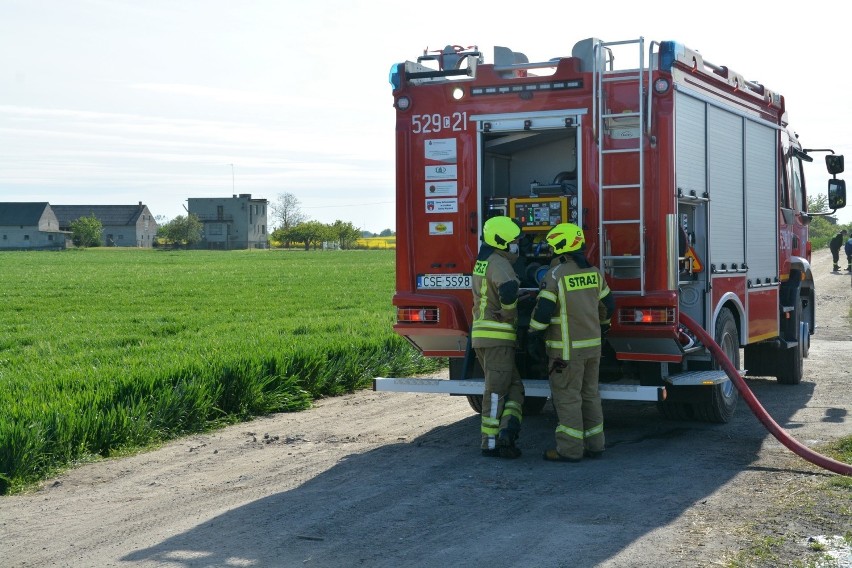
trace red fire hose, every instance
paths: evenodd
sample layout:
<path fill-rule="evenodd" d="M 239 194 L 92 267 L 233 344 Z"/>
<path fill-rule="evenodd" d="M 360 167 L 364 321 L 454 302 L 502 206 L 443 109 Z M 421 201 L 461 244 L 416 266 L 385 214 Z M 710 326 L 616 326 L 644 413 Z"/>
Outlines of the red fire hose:
<path fill-rule="evenodd" d="M 738 372 L 722 350 L 709 334 L 690 317 L 681 312 L 680 317 L 681 323 L 694 333 L 708 349 L 721 366 L 747 403 L 754 414 L 773 436 L 789 449 L 804 459 L 820 467 L 841 475 L 852 476 L 852 465 L 841 462 L 815 452 L 792 437 L 772 419 L 754 395 Z"/>

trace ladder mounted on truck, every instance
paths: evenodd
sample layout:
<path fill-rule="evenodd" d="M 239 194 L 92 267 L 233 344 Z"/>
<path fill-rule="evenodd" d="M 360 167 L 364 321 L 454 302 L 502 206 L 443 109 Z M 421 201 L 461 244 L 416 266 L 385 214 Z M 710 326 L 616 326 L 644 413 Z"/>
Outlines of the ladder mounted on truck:
<path fill-rule="evenodd" d="M 594 136 L 597 146 L 599 193 L 598 213 L 601 266 L 613 278 L 637 283 L 618 288 L 619 293 L 644 295 L 646 288 L 644 185 L 645 154 L 644 149 L 646 114 L 644 102 L 644 76 L 647 71 L 645 62 L 644 37 L 633 40 L 610 42 L 596 41 L 593 46 L 593 67 L 592 71 Z M 614 57 L 610 48 L 624 45 L 638 45 L 638 68 L 614 70 Z M 627 110 L 613 109 L 614 96 L 613 91 L 619 87 L 632 89 L 635 82 L 635 98 Z M 626 209 L 613 207 L 615 201 L 635 203 L 636 207 L 629 210 L 635 215 L 626 217 L 616 211 Z M 613 171 L 638 171 L 638 178 L 614 179 Z M 638 160 L 638 168 L 618 168 L 617 164 L 626 160 Z M 622 248 L 626 244 L 634 248 Z"/>

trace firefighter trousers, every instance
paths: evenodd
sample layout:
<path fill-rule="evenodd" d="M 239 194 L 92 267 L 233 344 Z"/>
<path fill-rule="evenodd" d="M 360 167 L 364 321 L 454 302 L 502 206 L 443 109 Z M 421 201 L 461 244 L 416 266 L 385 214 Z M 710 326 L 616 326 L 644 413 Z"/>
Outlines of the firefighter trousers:
<path fill-rule="evenodd" d="M 485 376 L 485 384 L 481 416 L 481 449 L 495 449 L 497 436 L 500 430 L 508 427 L 512 416 L 517 419 L 516 425 L 518 429 L 522 420 L 522 407 L 524 399 L 524 387 L 515 363 L 515 349 L 513 345 L 490 347 L 482 347 L 474 349 Z"/>
<path fill-rule="evenodd" d="M 605 442 L 603 427 L 603 415 L 598 385 L 600 357 L 568 360 L 565 366 L 551 364 L 552 371 L 549 376 L 553 403 L 559 422 L 555 434 L 557 450 L 561 456 L 572 459 L 582 458 L 585 449 L 591 452 L 600 452 L 604 450 Z"/>

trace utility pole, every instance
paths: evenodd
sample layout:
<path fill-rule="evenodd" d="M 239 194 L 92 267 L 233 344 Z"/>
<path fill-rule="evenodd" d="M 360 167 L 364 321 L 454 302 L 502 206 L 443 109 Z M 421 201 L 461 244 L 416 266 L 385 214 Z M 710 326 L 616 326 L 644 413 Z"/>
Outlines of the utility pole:
<path fill-rule="evenodd" d="M 230 164 L 232 171 L 232 194 L 235 195 L 235 183 L 234 164 L 232 163 Z"/>

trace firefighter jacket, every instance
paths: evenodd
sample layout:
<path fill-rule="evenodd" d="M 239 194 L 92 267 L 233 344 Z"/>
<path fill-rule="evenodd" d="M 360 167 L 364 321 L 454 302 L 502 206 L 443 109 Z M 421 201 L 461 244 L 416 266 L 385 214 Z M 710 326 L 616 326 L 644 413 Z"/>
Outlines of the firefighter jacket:
<path fill-rule="evenodd" d="M 844 236 L 842 232 L 838 232 L 829 242 L 829 247 L 832 252 L 836 252 L 840 250 L 840 249 L 844 244 Z"/>
<path fill-rule="evenodd" d="M 566 361 L 573 359 L 582 359 L 600 356 L 601 342 L 601 327 L 609 324 L 614 307 L 614 300 L 602 273 L 595 267 L 584 261 L 585 267 L 581 266 L 569 255 L 563 255 L 553 260 L 549 269 L 542 282 L 542 286 L 530 324 L 530 333 L 545 331 L 545 340 L 548 356 Z"/>
<path fill-rule="evenodd" d="M 517 255 L 483 244 L 479 252 L 473 270 L 472 278 L 473 304 L 473 321 L 471 334 L 472 348 L 514 345 L 516 340 L 516 326 L 518 291 L 520 283 L 512 264 L 517 260 Z"/>

